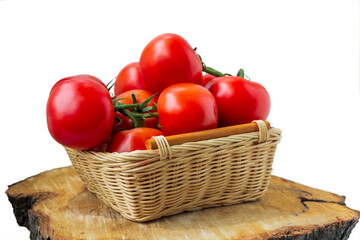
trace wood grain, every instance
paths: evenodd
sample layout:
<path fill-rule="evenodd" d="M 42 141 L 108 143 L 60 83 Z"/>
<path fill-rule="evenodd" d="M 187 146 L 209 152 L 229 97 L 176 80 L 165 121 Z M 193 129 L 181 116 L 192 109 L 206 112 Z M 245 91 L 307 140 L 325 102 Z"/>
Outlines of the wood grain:
<path fill-rule="evenodd" d="M 247 240 L 270 239 L 347 239 L 358 221 L 360 213 L 345 206 L 345 197 L 312 188 L 277 177 L 273 176 L 268 190 L 264 197 L 257 201 L 249 203 L 206 209 L 194 212 L 188 212 L 144 223 L 137 223 L 124 219 L 121 215 L 105 205 L 86 189 L 72 167 L 66 167 L 48 171 L 26 179 L 10 186 L 6 192 L 13 207 L 15 215 L 19 225 L 29 228 L 31 233 L 31 239 L 127 239 L 131 240 L 162 239 L 240 239 Z"/>

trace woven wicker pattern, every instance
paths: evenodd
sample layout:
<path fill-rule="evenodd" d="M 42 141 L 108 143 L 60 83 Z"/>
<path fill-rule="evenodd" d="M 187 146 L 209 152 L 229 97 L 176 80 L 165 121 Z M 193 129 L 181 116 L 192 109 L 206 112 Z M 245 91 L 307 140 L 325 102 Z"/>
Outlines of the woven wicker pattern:
<path fill-rule="evenodd" d="M 260 131 L 256 132 L 234 135 L 226 137 L 172 146 L 168 146 L 165 138 L 157 138 L 159 149 L 155 150 L 140 150 L 127 153 L 113 153 L 82 151 L 65 148 L 75 168 L 88 189 L 93 192 L 106 204 L 122 214 L 127 219 L 142 222 L 186 211 L 191 211 L 209 207 L 232 204 L 256 200 L 264 194 L 268 187 L 274 154 L 281 137 L 281 131 L 276 128 L 267 129 L 260 126 Z"/>

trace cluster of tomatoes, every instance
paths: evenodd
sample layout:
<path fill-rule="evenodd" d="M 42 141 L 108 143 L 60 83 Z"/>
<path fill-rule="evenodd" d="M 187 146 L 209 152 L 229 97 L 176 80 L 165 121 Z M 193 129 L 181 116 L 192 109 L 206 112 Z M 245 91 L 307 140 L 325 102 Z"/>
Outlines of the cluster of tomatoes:
<path fill-rule="evenodd" d="M 107 152 L 127 152 L 140 149 L 145 149 L 145 141 L 153 136 L 164 135 L 172 135 L 246 123 L 256 119 L 266 120 L 270 110 L 270 100 L 268 92 L 262 85 L 244 78 L 244 73 L 242 69 L 234 76 L 222 73 L 205 65 L 200 57 L 184 38 L 175 34 L 163 34 L 151 40 L 144 49 L 138 62 L 128 64 L 119 73 L 114 84 L 114 93 L 110 92 L 111 87 L 92 75 L 80 75 L 68 77 L 58 81 L 51 90 L 47 104 L 47 118 L 48 128 L 53 138 L 64 146 L 81 150 L 90 150 L 107 143 Z"/>

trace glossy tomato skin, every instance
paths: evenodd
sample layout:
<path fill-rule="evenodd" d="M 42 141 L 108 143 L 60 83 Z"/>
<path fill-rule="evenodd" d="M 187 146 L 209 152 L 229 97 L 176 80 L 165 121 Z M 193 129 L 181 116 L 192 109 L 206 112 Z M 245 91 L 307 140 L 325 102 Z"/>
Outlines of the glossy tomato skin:
<path fill-rule="evenodd" d="M 107 146 L 107 152 L 130 152 L 136 150 L 146 150 L 145 141 L 150 138 L 154 136 L 164 135 L 165 134 L 161 131 L 156 129 L 143 127 L 141 128 L 136 128 L 117 132 L 110 140 Z"/>
<path fill-rule="evenodd" d="M 147 90 L 147 87 L 140 73 L 139 68 L 139 62 L 134 62 L 125 66 L 119 73 L 116 78 L 114 88 L 114 92 L 115 96 L 117 96 L 122 93 L 131 90 L 138 89 L 142 89 Z"/>
<path fill-rule="evenodd" d="M 51 135 L 56 141 L 65 146 L 75 149 L 88 150 L 101 145 L 108 140 L 111 132 L 114 119 L 114 111 L 111 96 L 105 87 L 94 81 L 90 81 L 86 79 L 80 79 L 76 78 L 64 82 L 58 85 L 50 94 L 48 99 L 46 111 L 48 128 Z"/>
<path fill-rule="evenodd" d="M 124 98 L 118 102 L 122 103 L 127 104 L 131 104 L 133 103 L 132 98 L 132 94 L 135 94 L 138 103 L 142 103 L 143 102 L 154 94 L 154 93 L 151 92 L 147 90 L 141 89 L 136 89 L 134 90 L 130 90 L 120 94 L 115 98 L 118 99 Z M 117 124 L 117 128 L 130 129 L 132 128 L 132 121 L 127 117 L 123 115 L 122 117 L 121 115 L 122 123 L 118 125 Z M 157 118 L 153 117 L 151 118 L 147 118 L 144 123 L 144 127 L 154 128 L 158 128 L 158 125 L 159 121 Z M 146 105 L 146 107 L 153 106 L 158 102 L 158 97 L 154 96 L 151 102 Z M 131 127 L 129 126 L 131 123 Z M 150 111 L 153 112 L 155 111 Z"/>
<path fill-rule="evenodd" d="M 209 82 L 213 79 L 217 77 L 216 76 L 209 74 L 205 74 L 203 77 L 202 84 L 200 84 L 204 87 L 206 86 L 208 82 Z"/>
<path fill-rule="evenodd" d="M 144 49 L 140 58 L 140 71 L 148 87 L 152 92 L 159 93 L 168 86 L 178 83 L 185 83 L 183 82 L 193 83 L 201 85 L 202 81 L 202 65 L 199 57 L 186 40 L 179 35 L 167 33 L 154 38 Z"/>
<path fill-rule="evenodd" d="M 271 105 L 270 101 L 270 97 L 266 89 L 258 83 L 250 81 L 240 77 L 230 76 L 226 76 L 213 79 L 205 86 L 215 96 L 219 111 L 219 126 L 221 127 L 234 125 L 248 123 L 252 122 L 254 120 L 266 120 L 269 114 Z"/>
<path fill-rule="evenodd" d="M 52 92 L 55 88 L 63 83 L 63 82 L 74 79 L 82 79 L 89 80 L 97 82 L 105 87 L 107 86 L 98 78 L 92 75 L 84 74 L 79 74 L 81 75 L 77 75 L 66 77 L 62 79 L 61 79 L 54 84 L 50 92 Z"/>
<path fill-rule="evenodd" d="M 158 102 L 158 109 L 159 123 L 163 132 L 167 135 L 171 135 L 189 132 L 199 131 L 208 129 L 217 128 L 218 114 L 217 105 L 214 96 L 205 88 L 199 85 L 191 83 L 178 83 L 167 88 L 160 94 Z"/>

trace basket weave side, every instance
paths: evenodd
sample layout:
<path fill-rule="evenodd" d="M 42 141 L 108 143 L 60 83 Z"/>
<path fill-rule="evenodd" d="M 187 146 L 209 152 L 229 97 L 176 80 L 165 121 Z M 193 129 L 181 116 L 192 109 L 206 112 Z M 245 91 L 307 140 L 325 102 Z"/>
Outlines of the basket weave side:
<path fill-rule="evenodd" d="M 170 215 L 185 211 L 190 211 L 208 207 L 226 205 L 255 200 L 261 197 L 267 189 L 269 182 L 274 154 L 281 137 L 281 130 L 272 127 L 268 132 L 267 142 L 258 143 L 259 133 L 255 132 L 196 142 L 192 142 L 171 146 L 172 158 L 160 159 L 159 150 L 144 150 L 127 153 L 111 153 L 83 151 L 65 148 L 76 170 L 89 190 L 94 193 L 109 206 L 122 214 L 125 218 L 141 222 L 156 219 L 162 216 Z"/>

